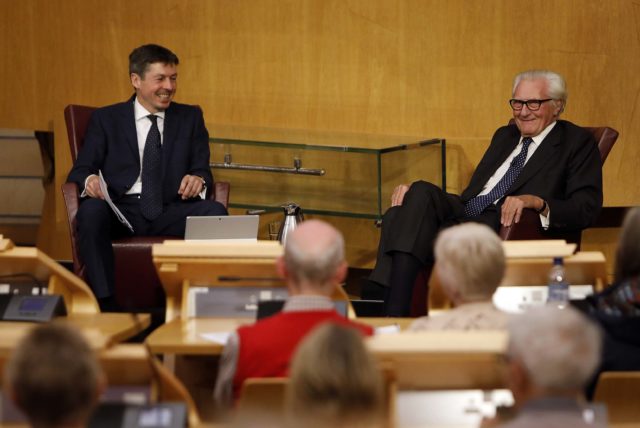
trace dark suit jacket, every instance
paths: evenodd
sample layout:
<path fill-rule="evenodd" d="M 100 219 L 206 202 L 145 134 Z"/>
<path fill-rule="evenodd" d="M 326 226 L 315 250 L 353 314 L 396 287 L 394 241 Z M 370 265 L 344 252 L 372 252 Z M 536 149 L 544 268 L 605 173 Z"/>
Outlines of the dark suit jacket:
<path fill-rule="evenodd" d="M 561 230 L 580 230 L 589 226 L 595 221 L 602 206 L 602 172 L 599 151 L 591 133 L 567 121 L 559 120 L 526 164 L 517 179 L 508 191 L 506 196 L 530 194 L 538 196 L 547 201 L 551 212 L 550 229 Z M 482 187 L 501 164 L 515 148 L 519 141 L 520 133 L 516 125 L 510 125 L 498 129 L 494 135 L 490 145 L 476 169 L 467 188 L 460 196 L 464 203 L 479 193 Z"/>
<path fill-rule="evenodd" d="M 84 144 L 68 177 L 68 181 L 76 182 L 82 190 L 86 177 L 101 170 L 109 187 L 109 192 L 113 200 L 117 200 L 131 188 L 139 174 L 141 169 L 133 106 L 135 95 L 128 101 L 97 109 L 92 115 L 85 137 Z M 205 179 L 208 194 L 213 187 L 213 180 L 209 165 L 210 154 L 207 129 L 204 124 L 202 112 L 198 107 L 172 102 L 165 113 L 162 148 L 163 164 L 163 203 L 177 202 L 181 200 L 177 193 L 182 179 L 186 174 L 200 176 Z"/>

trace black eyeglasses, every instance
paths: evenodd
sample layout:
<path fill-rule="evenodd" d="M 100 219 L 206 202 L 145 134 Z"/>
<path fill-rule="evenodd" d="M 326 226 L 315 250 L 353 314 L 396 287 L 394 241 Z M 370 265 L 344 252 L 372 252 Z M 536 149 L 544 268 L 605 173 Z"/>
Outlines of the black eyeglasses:
<path fill-rule="evenodd" d="M 522 109 L 526 105 L 528 109 L 532 111 L 536 111 L 540 109 L 541 105 L 545 102 L 553 100 L 554 99 L 533 99 L 529 100 L 509 99 L 509 103 L 512 109 L 518 111 Z"/>

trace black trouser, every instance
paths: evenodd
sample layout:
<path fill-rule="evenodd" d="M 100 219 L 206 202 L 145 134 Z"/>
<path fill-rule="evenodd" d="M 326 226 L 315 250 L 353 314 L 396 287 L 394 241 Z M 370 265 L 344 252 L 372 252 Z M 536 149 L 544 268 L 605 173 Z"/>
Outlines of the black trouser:
<path fill-rule="evenodd" d="M 415 279 L 420 269 L 431 270 L 434 262 L 433 245 L 439 231 L 444 228 L 467 221 L 474 221 L 486 224 L 496 231 L 500 228 L 498 208 L 492 204 L 477 217 L 467 218 L 464 214 L 464 205 L 457 195 L 449 194 L 433 184 L 421 181 L 412 184 L 405 196 L 402 205 L 390 208 L 383 217 L 382 230 L 376 265 L 368 279 L 390 288 L 387 293 L 386 307 L 388 316 L 408 316 Z"/>
<path fill-rule="evenodd" d="M 114 257 L 111 240 L 117 238 L 131 236 L 131 232 L 119 222 L 111 209 L 104 200 L 90 198 L 81 202 L 77 214 L 77 223 L 79 239 L 78 245 L 81 258 L 85 265 L 86 274 L 89 285 L 98 299 L 110 297 L 114 295 Z M 139 207 L 139 198 L 132 196 L 126 196 L 118 200 L 116 204 L 132 225 L 136 236 L 171 236 L 184 237 L 186 216 L 221 215 L 227 215 L 227 210 L 219 202 L 208 200 L 191 200 L 169 204 L 164 206 L 162 214 L 155 220 L 149 221 L 142 216 Z"/>

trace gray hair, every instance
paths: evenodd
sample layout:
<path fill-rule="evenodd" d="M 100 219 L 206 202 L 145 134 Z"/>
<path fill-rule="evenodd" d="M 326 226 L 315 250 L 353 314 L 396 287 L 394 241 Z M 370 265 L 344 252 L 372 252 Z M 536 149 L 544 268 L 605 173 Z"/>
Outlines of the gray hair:
<path fill-rule="evenodd" d="M 483 224 L 470 222 L 447 228 L 440 233 L 435 244 L 435 258 L 439 274 L 447 277 L 447 283 L 458 291 L 465 300 L 486 300 L 490 299 L 503 278 L 505 267 L 505 257 L 502 242 L 495 232 Z"/>
<path fill-rule="evenodd" d="M 303 223 L 286 241 L 284 253 L 284 259 L 288 270 L 296 282 L 306 282 L 321 285 L 329 282 L 345 258 L 343 235 L 329 224 L 316 220 L 312 220 Z M 314 225 L 314 231 L 318 233 L 311 237 L 309 233 L 303 234 L 298 233 L 303 227 L 309 231 L 312 224 Z"/>
<path fill-rule="evenodd" d="M 558 73 L 548 70 L 529 70 L 518 74 L 514 79 L 512 91 L 512 96 L 513 96 L 519 83 L 524 80 L 545 80 L 547 83 L 547 88 L 548 96 L 554 100 L 561 100 L 561 106 L 560 113 L 563 112 L 567 102 L 568 95 L 564 78 Z"/>
<path fill-rule="evenodd" d="M 602 339 L 600 329 L 591 321 L 571 307 L 560 309 L 550 306 L 534 307 L 523 314 L 512 317 L 509 323 L 509 356 L 520 362 L 525 369 L 531 382 L 548 393 L 580 391 L 585 386 L 599 365 Z"/>

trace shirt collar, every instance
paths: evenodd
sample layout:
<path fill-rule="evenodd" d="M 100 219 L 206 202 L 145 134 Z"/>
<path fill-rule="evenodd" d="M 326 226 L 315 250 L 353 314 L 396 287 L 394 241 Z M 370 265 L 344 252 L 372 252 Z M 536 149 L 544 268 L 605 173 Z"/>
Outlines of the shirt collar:
<path fill-rule="evenodd" d="M 556 125 L 557 121 L 555 121 L 550 124 L 540 133 L 537 136 L 531 137 L 536 146 L 540 144 L 546 137 L 551 131 L 555 125 Z M 520 140 L 521 143 L 523 138 L 523 137 L 521 135 Z"/>
<path fill-rule="evenodd" d="M 335 309 L 335 305 L 331 299 L 325 296 L 317 295 L 299 295 L 295 296 L 290 296 L 285 303 L 283 308 L 283 312 L 298 311 L 330 310 Z"/>
<path fill-rule="evenodd" d="M 134 101 L 134 116 L 136 121 L 138 121 L 152 114 L 153 114 L 164 120 L 165 116 L 165 111 L 161 111 L 156 113 L 152 113 L 147 110 L 139 101 L 137 96 Z"/>

